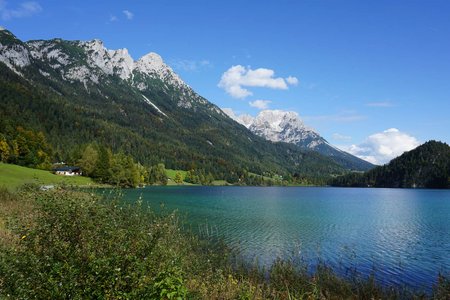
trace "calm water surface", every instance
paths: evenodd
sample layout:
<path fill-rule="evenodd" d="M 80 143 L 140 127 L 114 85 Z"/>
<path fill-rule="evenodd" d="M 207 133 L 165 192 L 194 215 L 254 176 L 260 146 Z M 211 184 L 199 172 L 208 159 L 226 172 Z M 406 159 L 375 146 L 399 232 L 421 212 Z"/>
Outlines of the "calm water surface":
<path fill-rule="evenodd" d="M 284 258 L 302 257 L 308 262 L 314 264 L 319 257 L 342 274 L 347 273 L 349 268 L 355 268 L 362 274 L 369 274 L 374 270 L 381 283 L 404 285 L 415 287 L 430 287 L 436 280 L 439 272 L 450 273 L 450 191 L 441 190 L 384 189 L 276 187 L 150 187 L 143 189 L 126 190 L 124 198 L 128 201 L 135 201 L 141 196 L 150 206 L 158 208 L 162 202 L 169 209 L 176 209 L 181 213 L 187 215 L 193 229 L 205 231 L 205 224 L 209 225 L 209 233 L 219 233 L 230 246 L 239 248 L 246 259 L 253 261 L 257 257 L 259 263 L 269 266 L 277 257 Z"/>

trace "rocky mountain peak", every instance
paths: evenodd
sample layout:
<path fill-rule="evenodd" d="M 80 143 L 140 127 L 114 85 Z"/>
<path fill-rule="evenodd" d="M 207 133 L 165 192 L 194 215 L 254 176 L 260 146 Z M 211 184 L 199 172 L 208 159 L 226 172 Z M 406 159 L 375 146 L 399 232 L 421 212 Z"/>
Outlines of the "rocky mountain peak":
<path fill-rule="evenodd" d="M 240 123 L 246 127 L 249 128 L 253 123 L 255 118 L 248 114 L 244 114 L 239 116 L 239 123 Z"/>
<path fill-rule="evenodd" d="M 255 119 L 252 125 L 258 127 L 263 126 L 269 128 L 273 131 L 277 132 L 281 132 L 288 125 L 295 127 L 299 129 L 303 129 L 305 127 L 302 121 L 296 112 L 291 111 L 273 110 L 265 110 L 261 111 Z"/>
<path fill-rule="evenodd" d="M 105 75 L 119 76 L 122 80 L 127 80 L 133 78 L 133 73 L 136 72 L 152 77 L 156 77 L 170 84 L 175 85 L 180 88 L 186 88 L 188 87 L 174 71 L 169 66 L 165 64 L 161 56 L 153 52 L 146 54 L 136 61 L 131 56 L 126 48 L 114 50 L 107 49 L 101 39 L 95 39 L 88 41 L 65 41 L 61 39 L 55 39 L 47 41 L 31 41 L 23 43 L 19 40 L 10 32 L 3 28 L 0 32 L 2 36 L 0 44 L 0 60 L 17 73 L 21 75 L 21 68 L 25 67 L 31 64 L 30 59 L 35 59 L 48 64 L 54 69 L 59 71 L 64 79 L 77 80 L 86 83 L 90 81 L 97 83 L 99 79 Z M 141 82 L 137 82 L 141 90 L 145 89 L 145 84 Z M 74 51 L 74 47 L 81 48 L 83 52 Z"/>
<path fill-rule="evenodd" d="M 126 79 L 130 77 L 132 73 L 134 66 L 134 62 L 132 58 L 129 54 L 127 49 L 110 50 L 106 49 L 102 41 L 97 39 L 89 41 L 80 43 L 81 47 L 87 51 L 88 62 L 91 67 L 97 67 L 101 69 L 105 74 L 110 75 L 117 75 L 122 79 Z"/>
<path fill-rule="evenodd" d="M 265 110 L 260 112 L 249 127 L 250 130 L 259 135 L 269 140 L 276 142 L 280 141 L 284 142 L 297 144 L 312 140 L 317 140 L 324 141 L 315 131 L 305 126 L 297 113 L 292 111 L 272 110 Z M 309 143 L 307 146 L 310 148 Z"/>
<path fill-rule="evenodd" d="M 166 64 L 164 62 L 162 58 L 158 53 L 150 52 L 142 57 L 134 63 L 135 70 L 144 74 L 153 76 L 155 75 L 171 84 L 175 85 L 179 87 L 188 87 L 175 72 Z"/>
<path fill-rule="evenodd" d="M 30 65 L 31 61 L 30 53 L 24 44 L 17 39 L 11 32 L 3 28 L 0 31 L 1 40 L 0 41 L 0 62 L 4 63 L 12 70 L 17 74 L 22 75 L 20 69 Z"/>
<path fill-rule="evenodd" d="M 143 56 L 138 60 L 135 63 L 135 69 L 140 72 L 146 74 L 155 74 L 162 75 L 169 68 L 163 61 L 160 55 L 157 54 L 153 52 L 151 52 Z"/>
<path fill-rule="evenodd" d="M 137 67 L 142 71 L 154 71 L 162 69 L 166 67 L 161 56 L 159 54 L 152 52 L 149 53 L 141 57 L 136 63 Z"/>
<path fill-rule="evenodd" d="M 134 71 L 147 75 L 159 77 L 162 80 L 169 80 L 171 84 L 174 84 L 178 86 L 185 86 L 185 84 L 177 74 L 176 75 L 169 66 L 165 64 L 161 56 L 157 53 L 151 52 L 143 56 L 136 61 L 131 56 L 126 48 L 115 50 L 110 50 L 106 48 L 101 40 L 96 39 L 86 42 L 81 42 L 82 47 L 87 50 L 88 59 L 92 67 L 93 66 L 98 67 L 105 73 L 109 75 L 116 75 L 125 80 L 131 78 Z"/>
<path fill-rule="evenodd" d="M 160 88 L 168 92 L 175 88 L 178 92 L 176 106 L 192 110 L 197 102 L 200 105 L 206 105 L 207 101 L 194 92 L 163 60 L 159 54 L 151 52 L 134 61 L 126 48 L 114 50 L 107 49 L 102 41 L 98 39 L 87 41 L 69 41 L 60 39 L 44 40 L 36 40 L 25 42 L 19 40 L 7 30 L 2 30 L 0 34 L 0 61 L 7 65 L 13 71 L 21 76 L 28 72 L 37 72 L 42 76 L 49 78 L 57 76 L 56 80 L 66 81 L 71 83 L 80 82 L 88 93 L 94 90 L 102 90 L 99 85 L 112 83 L 109 76 L 115 76 L 144 93 L 155 87 L 155 78 L 162 82 L 156 84 Z M 27 66 L 33 66 L 34 70 L 27 70 Z"/>
<path fill-rule="evenodd" d="M 91 47 L 92 50 L 97 51 L 104 51 L 105 49 L 104 45 L 102 40 L 98 39 L 93 39 L 93 40 L 85 42 L 80 42 L 83 44 L 89 47 Z"/>
<path fill-rule="evenodd" d="M 306 126 L 298 114 L 292 111 L 272 110 L 266 110 L 262 111 L 255 117 L 246 114 L 237 116 L 231 109 L 223 109 L 223 111 L 236 121 L 246 127 L 255 134 L 273 142 L 284 142 L 294 144 L 302 148 L 316 151 L 333 159 L 338 162 L 343 164 L 350 169 L 368 169 L 372 167 L 371 164 L 347 153 L 342 151 L 331 145 L 313 129 Z"/>
<path fill-rule="evenodd" d="M 309 148 L 316 146 L 321 143 L 326 143 L 326 141 L 316 132 L 312 129 L 305 126 L 303 122 L 297 113 L 292 111 L 274 110 L 263 110 L 255 117 L 248 115 L 243 115 L 237 116 L 233 114 L 231 116 L 229 110 L 225 110 L 231 117 L 249 129 L 254 133 L 267 139 L 274 142 L 285 142 L 289 143 L 300 144 Z M 315 139 L 315 143 L 309 144 Z"/>

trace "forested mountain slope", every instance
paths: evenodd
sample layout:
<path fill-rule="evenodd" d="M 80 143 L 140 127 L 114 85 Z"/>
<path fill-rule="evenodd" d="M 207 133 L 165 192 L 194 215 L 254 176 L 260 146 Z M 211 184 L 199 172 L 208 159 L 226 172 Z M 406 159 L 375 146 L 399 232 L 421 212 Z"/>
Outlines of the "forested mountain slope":
<path fill-rule="evenodd" d="M 355 186 L 364 187 L 368 186 L 375 187 L 398 187 L 409 188 L 413 187 L 426 188 L 450 188 L 450 147 L 445 143 L 434 141 L 428 141 L 422 145 L 394 159 L 387 165 L 377 167 L 365 173 L 354 173 L 339 177 L 334 180 L 332 184 L 336 186 Z"/>
<path fill-rule="evenodd" d="M 150 53 L 135 61 L 131 58 L 126 49 L 107 50 L 99 39 L 88 42 L 57 40 L 21 42 L 8 30 L 0 30 L 0 133 L 6 137 L 13 135 L 18 126 L 43 132 L 54 150 L 54 159 L 69 161 L 76 151 L 86 143 L 96 142 L 117 151 L 122 151 L 131 155 L 142 164 L 151 165 L 162 162 L 169 168 L 180 169 L 203 169 L 213 174 L 215 178 L 227 178 L 232 181 L 238 180 L 238 175 L 245 170 L 259 174 L 267 173 L 285 175 L 296 173 L 311 176 L 319 176 L 342 173 L 345 168 L 330 159 L 314 152 L 301 150 L 294 145 L 270 142 L 256 135 L 224 114 L 219 108 L 199 95 L 187 85 L 164 63 L 159 55 Z"/>

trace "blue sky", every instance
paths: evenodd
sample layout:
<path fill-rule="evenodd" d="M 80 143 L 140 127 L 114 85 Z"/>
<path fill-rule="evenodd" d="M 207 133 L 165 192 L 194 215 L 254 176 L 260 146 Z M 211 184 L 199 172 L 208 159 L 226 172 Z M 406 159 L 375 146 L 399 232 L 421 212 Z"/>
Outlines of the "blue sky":
<path fill-rule="evenodd" d="M 135 60 L 149 52 L 157 52 L 190 85 L 199 93 L 222 108 L 231 108 L 237 114 L 247 113 L 255 116 L 260 110 L 249 105 L 260 99 L 256 104 L 273 109 L 296 111 L 306 124 L 314 128 L 331 143 L 358 155 L 382 164 L 394 155 L 429 139 L 450 142 L 450 1 L 238 1 L 137 1 L 70 1 L 48 0 L 24 1 L 0 0 L 0 25 L 10 30 L 22 40 L 55 38 L 87 40 L 99 37 L 109 49 L 127 48 Z M 219 84 L 223 74 L 241 76 Z M 237 87 L 248 92 L 242 93 L 229 91 Z"/>

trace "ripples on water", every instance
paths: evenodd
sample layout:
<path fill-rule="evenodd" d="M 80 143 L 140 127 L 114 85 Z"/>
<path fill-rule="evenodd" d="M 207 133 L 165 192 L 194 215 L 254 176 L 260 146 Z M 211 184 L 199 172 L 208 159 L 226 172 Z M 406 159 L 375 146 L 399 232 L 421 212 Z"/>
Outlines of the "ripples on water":
<path fill-rule="evenodd" d="M 257 258 L 259 263 L 268 266 L 277 258 L 294 258 L 299 255 L 309 263 L 314 265 L 319 257 L 341 274 L 354 267 L 363 275 L 367 275 L 374 271 L 378 280 L 386 284 L 406 285 L 417 288 L 430 287 L 436 280 L 439 272 L 450 273 L 450 191 L 442 190 L 380 189 L 261 187 L 151 187 L 149 188 L 125 191 L 125 199 L 135 201 L 141 195 L 152 207 L 158 207 L 161 202 L 169 209 L 178 209 L 182 214 L 186 213 L 193 229 L 208 223 L 231 247 L 237 247 L 246 259 L 253 261 Z"/>

